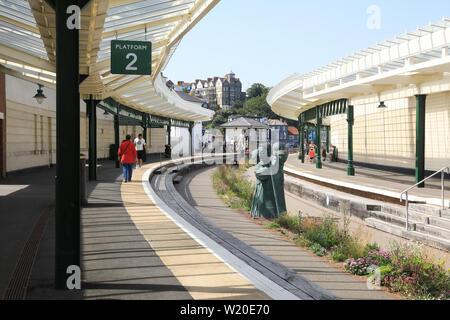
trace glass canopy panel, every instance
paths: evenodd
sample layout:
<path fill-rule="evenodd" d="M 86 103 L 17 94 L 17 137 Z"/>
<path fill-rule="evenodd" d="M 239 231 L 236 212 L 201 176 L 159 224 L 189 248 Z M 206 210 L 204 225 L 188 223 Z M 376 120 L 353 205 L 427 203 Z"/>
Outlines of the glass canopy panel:
<path fill-rule="evenodd" d="M 132 8 L 141 3 L 141 2 L 130 5 L 124 6 L 123 10 L 112 13 L 112 9 L 108 10 L 108 16 L 105 20 L 105 32 L 114 32 L 124 28 L 127 28 L 159 20 L 166 18 L 178 16 L 187 13 L 192 7 L 195 1 L 163 1 L 157 2 L 151 1 L 155 4 L 137 9 Z"/>
<path fill-rule="evenodd" d="M 1 44 L 14 48 L 41 58 L 47 59 L 47 54 L 44 46 L 39 34 L 23 29 L 9 23 L 0 20 L 0 30 Z"/>
<path fill-rule="evenodd" d="M 13 0 L 0 0 L 0 14 L 10 19 L 14 20 L 32 27 L 36 27 L 35 20 L 27 1 Z"/>
<path fill-rule="evenodd" d="M 130 93 L 129 93 L 122 95 L 127 98 L 132 98 L 139 95 L 140 96 L 145 97 L 143 98 L 147 97 L 147 96 L 143 96 L 141 95 L 148 94 L 148 98 L 149 97 L 155 96 L 157 94 L 155 90 L 148 87 L 142 90 L 137 91 Z"/>

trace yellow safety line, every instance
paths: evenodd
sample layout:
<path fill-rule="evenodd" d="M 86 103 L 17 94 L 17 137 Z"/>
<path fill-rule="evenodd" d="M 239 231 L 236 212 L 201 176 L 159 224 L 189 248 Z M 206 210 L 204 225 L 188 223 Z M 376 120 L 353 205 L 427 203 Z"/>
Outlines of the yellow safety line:
<path fill-rule="evenodd" d="M 263 300 L 269 298 L 266 294 L 256 288 L 246 279 L 237 273 L 191 237 L 166 216 L 148 197 L 143 187 L 141 179 L 143 174 L 155 165 L 148 165 L 133 171 L 133 183 L 122 183 L 121 190 L 122 199 L 129 215 L 134 223 L 162 261 L 194 299 L 232 299 Z"/>

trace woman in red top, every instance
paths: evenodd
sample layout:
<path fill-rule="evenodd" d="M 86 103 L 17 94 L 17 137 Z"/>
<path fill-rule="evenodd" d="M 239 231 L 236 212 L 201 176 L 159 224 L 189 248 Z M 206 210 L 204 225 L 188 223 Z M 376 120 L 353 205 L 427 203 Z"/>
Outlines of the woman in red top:
<path fill-rule="evenodd" d="M 134 144 L 131 140 L 131 136 L 127 134 L 126 139 L 120 146 L 118 152 L 119 160 L 122 164 L 123 170 L 124 182 L 130 182 L 132 178 L 133 165 L 136 163 L 137 155 L 136 149 Z"/>

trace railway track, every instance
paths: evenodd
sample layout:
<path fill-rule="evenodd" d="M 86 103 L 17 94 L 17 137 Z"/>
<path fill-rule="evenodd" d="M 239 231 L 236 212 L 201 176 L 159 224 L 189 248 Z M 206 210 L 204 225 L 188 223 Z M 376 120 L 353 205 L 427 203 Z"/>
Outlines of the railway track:
<path fill-rule="evenodd" d="M 174 185 L 182 180 L 183 176 L 192 171 L 206 166 L 201 160 L 193 163 L 173 163 L 168 166 L 161 165 L 149 172 L 148 192 L 153 196 L 156 204 L 163 206 L 170 215 L 181 224 L 188 225 L 195 237 L 203 239 L 206 246 L 223 260 L 254 283 L 258 283 L 266 292 L 270 296 L 277 299 L 326 300 L 338 299 L 336 296 L 302 276 L 221 229 L 214 224 L 194 208 L 179 194 Z"/>

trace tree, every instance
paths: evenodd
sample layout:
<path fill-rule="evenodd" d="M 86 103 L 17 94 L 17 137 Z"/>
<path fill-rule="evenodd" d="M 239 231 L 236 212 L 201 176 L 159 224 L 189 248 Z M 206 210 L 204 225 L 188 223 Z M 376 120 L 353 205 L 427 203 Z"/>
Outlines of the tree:
<path fill-rule="evenodd" d="M 265 88 L 261 95 L 248 99 L 244 104 L 243 115 L 248 116 L 256 116 L 268 118 L 279 118 L 271 109 L 271 108 L 267 102 L 266 99 L 268 92 L 267 88 Z"/>
<path fill-rule="evenodd" d="M 239 109 L 243 108 L 244 106 L 244 102 L 241 101 L 241 100 L 237 100 L 233 103 L 232 110 Z"/>
<path fill-rule="evenodd" d="M 251 87 L 247 89 L 247 99 L 255 98 L 256 97 L 261 96 L 268 93 L 269 89 L 262 84 L 260 83 L 253 83 Z"/>

